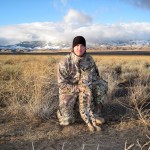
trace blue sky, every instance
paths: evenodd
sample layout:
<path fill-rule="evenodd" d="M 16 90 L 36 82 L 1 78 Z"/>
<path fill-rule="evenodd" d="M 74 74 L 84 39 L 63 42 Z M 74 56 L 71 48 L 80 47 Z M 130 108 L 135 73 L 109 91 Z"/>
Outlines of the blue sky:
<path fill-rule="evenodd" d="M 0 26 L 15 24 L 25 23 L 40 22 L 60 22 L 64 19 L 63 18 L 67 13 L 69 9 L 74 9 L 80 12 L 84 13 L 89 16 L 92 17 L 92 22 L 95 23 L 108 23 L 129 22 L 149 22 L 150 20 L 150 8 L 146 7 L 145 8 L 142 4 L 138 7 L 136 3 L 134 3 L 134 0 L 4 0 L 6 1 L 1 1 L 0 18 Z M 143 3 L 146 2 L 147 1 L 143 1 Z M 135 1 L 139 1 L 140 2 L 139 0 L 135 0 Z"/>
<path fill-rule="evenodd" d="M 96 42 L 100 40 L 137 39 L 141 39 L 141 40 L 150 38 L 150 0 L 6 0 L 2 0 L 0 6 L 0 33 L 1 31 L 0 40 L 0 45 L 13 44 L 26 40 L 32 41 L 37 40 L 44 40 L 56 43 L 60 41 L 67 41 L 77 35 L 81 34 L 86 37 L 88 41 L 92 41 Z"/>

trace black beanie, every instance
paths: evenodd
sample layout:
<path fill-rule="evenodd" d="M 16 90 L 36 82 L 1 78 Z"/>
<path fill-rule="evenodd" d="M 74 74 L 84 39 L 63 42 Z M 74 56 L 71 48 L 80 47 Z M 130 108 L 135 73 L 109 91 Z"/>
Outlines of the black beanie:
<path fill-rule="evenodd" d="M 86 48 L 86 42 L 84 37 L 82 36 L 77 36 L 73 39 L 73 43 L 72 47 L 73 49 L 76 45 L 81 44 L 83 44 Z"/>

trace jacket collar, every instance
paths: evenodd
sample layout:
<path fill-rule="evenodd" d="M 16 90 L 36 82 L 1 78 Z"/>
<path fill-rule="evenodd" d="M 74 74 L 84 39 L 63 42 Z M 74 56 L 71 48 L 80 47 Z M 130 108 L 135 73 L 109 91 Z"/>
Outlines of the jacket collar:
<path fill-rule="evenodd" d="M 71 58 L 76 65 L 77 63 L 78 65 L 79 61 L 83 60 L 86 56 L 86 52 L 82 57 L 80 57 L 74 54 L 74 52 L 71 52 L 70 56 L 71 54 Z"/>

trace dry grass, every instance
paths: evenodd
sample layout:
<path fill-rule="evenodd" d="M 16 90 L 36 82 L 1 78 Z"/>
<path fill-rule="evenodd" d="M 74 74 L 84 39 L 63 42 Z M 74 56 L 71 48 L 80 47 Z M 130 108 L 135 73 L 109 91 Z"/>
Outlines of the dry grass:
<path fill-rule="evenodd" d="M 7 56 L 2 55 L 4 56 L 0 56 L 0 107 L 4 113 L 16 119 L 21 118 L 25 118 L 31 120 L 38 118 L 47 119 L 51 118 L 51 116 L 56 109 L 58 104 L 58 97 L 57 74 L 57 64 L 63 56 L 48 56 L 41 55 L 34 56 L 32 55 Z M 145 102 L 149 101 L 150 69 L 150 61 L 149 56 L 93 56 L 100 71 L 101 76 L 108 81 L 109 86 L 108 97 L 108 103 L 114 99 L 118 99 L 116 93 L 118 89 L 120 84 L 129 90 L 128 95 L 122 93 L 125 103 L 121 101 L 127 108 L 127 105 L 135 111 L 136 111 L 139 120 L 141 120 L 141 123 L 148 128 L 149 122 L 149 111 L 145 107 Z"/>
<path fill-rule="evenodd" d="M 13 56 L 15 57 L 9 56 L 2 56 L 0 64 L 1 63 L 2 64 L 0 70 L 0 102 L 1 106 L 6 108 L 4 113 L 10 114 L 10 112 L 12 116 L 20 117 L 21 118 L 22 116 L 27 117 L 31 119 L 36 117 L 38 116 L 44 118 L 49 117 L 52 112 L 51 108 L 50 110 L 49 108 L 51 104 L 52 105 L 52 101 L 55 97 L 57 99 L 53 102 L 55 105 L 58 101 L 58 94 L 56 76 L 56 65 L 57 59 L 53 58 L 54 57 L 45 56 L 39 57 L 41 56 Z"/>
<path fill-rule="evenodd" d="M 24 141 L 32 141 L 32 148 L 33 148 L 36 140 L 46 139 L 53 140 L 56 146 L 56 141 L 67 137 L 69 140 L 72 135 L 75 137 L 73 141 L 79 142 L 76 137 L 81 132 L 87 134 L 83 124 L 73 125 L 63 129 L 50 118 L 54 115 L 58 105 L 57 67 L 57 64 L 63 56 L 37 55 L 38 56 L 28 55 L 5 55 L 7 56 L 1 55 L 0 58 L 0 126 L 0 142 L 21 140 Z M 115 141 L 113 147 L 118 142 L 116 138 L 116 132 L 118 132 L 124 136 L 122 146 L 125 150 L 138 149 L 144 150 L 150 148 L 149 135 L 150 113 L 148 108 L 150 96 L 150 61 L 149 56 L 96 56 L 95 54 L 94 58 L 99 69 L 101 77 L 108 81 L 109 89 L 108 94 L 108 98 L 106 102 L 107 106 L 112 103 L 119 103 L 129 111 L 129 114 L 112 114 L 112 117 L 121 116 L 121 120 L 113 125 L 113 121 L 108 122 L 108 125 L 104 126 L 105 130 L 111 129 L 107 132 L 105 131 L 106 135 L 99 135 L 103 138 L 107 137 L 106 140 L 107 145 L 109 140 L 111 141 L 112 134 L 115 130 L 114 137 Z M 136 128 L 136 133 L 142 136 L 146 134 L 147 138 L 142 139 L 137 135 L 129 134 Z M 88 141 L 93 141 L 97 139 L 99 143 L 99 138 L 90 136 Z M 132 141 L 127 136 L 133 136 Z M 44 143 L 44 147 L 49 146 Z M 129 135 L 125 135 L 127 131 Z M 107 136 L 108 132 L 111 134 Z M 113 109 L 119 109 L 117 107 Z"/>

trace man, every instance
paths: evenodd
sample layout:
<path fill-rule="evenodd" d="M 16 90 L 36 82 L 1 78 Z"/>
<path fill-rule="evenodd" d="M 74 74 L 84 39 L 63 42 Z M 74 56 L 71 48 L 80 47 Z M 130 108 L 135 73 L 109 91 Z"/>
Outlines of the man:
<path fill-rule="evenodd" d="M 59 109 L 57 112 L 57 116 L 61 125 L 67 125 L 73 123 L 74 123 L 75 119 L 74 114 L 74 110 L 75 104 L 76 104 L 79 97 L 79 94 L 81 91 L 87 94 L 84 87 L 78 85 L 78 84 L 81 79 L 81 71 L 84 72 L 88 72 L 88 81 L 86 85 L 90 90 L 92 94 L 91 98 L 91 108 L 94 112 L 95 117 L 99 117 L 101 119 L 102 123 L 104 123 L 104 119 L 100 117 L 100 113 L 102 108 L 102 104 L 107 91 L 107 82 L 101 79 L 100 78 L 99 72 L 97 67 L 92 57 L 86 53 L 86 42 L 83 36 L 78 36 L 73 39 L 72 50 L 72 52 L 68 55 L 59 63 L 58 68 L 58 75 L 59 95 Z"/>

